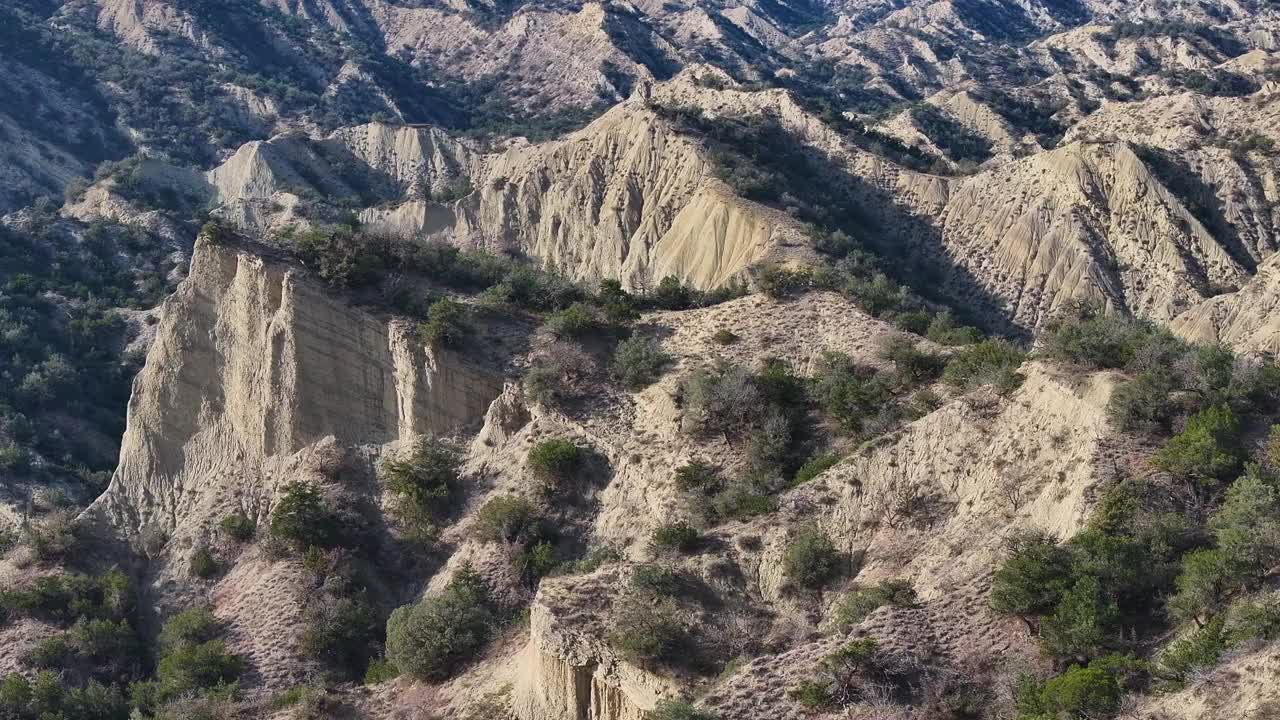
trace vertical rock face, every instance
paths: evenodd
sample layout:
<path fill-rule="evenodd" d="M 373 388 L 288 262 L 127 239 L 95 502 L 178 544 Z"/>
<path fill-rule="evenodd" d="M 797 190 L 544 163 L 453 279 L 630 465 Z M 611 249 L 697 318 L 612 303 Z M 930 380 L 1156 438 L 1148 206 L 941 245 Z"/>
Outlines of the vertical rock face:
<path fill-rule="evenodd" d="M 453 355 L 424 348 L 407 326 L 385 321 L 328 296 L 293 267 L 201 239 L 197 245 L 188 279 L 168 301 L 145 367 L 135 382 L 119 464 L 109 491 L 94 506 L 116 524 L 174 526 L 206 485 L 221 476 L 244 475 L 271 457 L 288 456 L 331 435 L 340 444 L 382 444 L 424 433 L 442 433 L 479 420 L 502 388 L 501 378 Z"/>
<path fill-rule="evenodd" d="M 530 610 L 530 639 L 519 659 L 513 697 L 515 715 L 522 720 L 644 720 L 660 698 L 671 694 L 672 682 L 621 660 L 601 639 L 606 634 L 594 614 L 620 580 L 615 571 L 606 570 L 590 576 L 574 578 L 572 583 L 546 582 Z"/>

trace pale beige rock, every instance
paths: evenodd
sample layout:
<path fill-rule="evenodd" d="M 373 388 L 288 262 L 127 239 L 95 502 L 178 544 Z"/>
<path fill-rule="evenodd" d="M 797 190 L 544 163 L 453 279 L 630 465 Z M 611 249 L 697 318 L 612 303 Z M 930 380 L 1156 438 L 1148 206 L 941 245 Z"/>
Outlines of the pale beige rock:
<path fill-rule="evenodd" d="M 1239 352 L 1280 355 L 1280 255 L 1274 255 L 1259 267 L 1257 274 L 1238 291 L 1214 297 L 1174 318 L 1170 327 L 1179 335 L 1196 342 L 1220 342 L 1230 345 Z"/>
<path fill-rule="evenodd" d="M 1120 144 L 1089 145 L 1077 143 L 1005 165 L 991 172 L 967 179 L 952 193 L 942 218 L 944 246 L 956 265 L 965 269 L 1021 326 L 1036 327 L 1063 304 L 1076 299 L 1094 300 L 1163 322 L 1207 297 L 1208 287 L 1240 284 L 1248 272 L 1127 146 Z"/>
<path fill-rule="evenodd" d="M 1274 715 L 1280 707 L 1280 685 L 1274 681 L 1280 673 L 1280 644 L 1273 642 L 1253 646 L 1230 654 L 1218 665 L 1194 677 L 1185 688 L 1161 695 L 1151 695 L 1134 699 L 1128 704 L 1131 716 L 1151 720 L 1264 720 Z"/>
<path fill-rule="evenodd" d="M 612 593 L 623 580 L 614 568 L 593 575 L 546 581 L 530 610 L 530 634 L 528 644 L 518 658 L 518 671 L 513 690 L 513 710 L 520 720 L 557 720 L 561 718 L 586 718 L 590 720 L 644 720 L 659 700 L 675 693 L 675 683 L 620 660 L 603 639 L 604 628 L 591 624 L 590 613 L 598 611 L 602 596 Z"/>
<path fill-rule="evenodd" d="M 363 210 L 361 220 L 371 227 L 399 235 L 440 239 L 459 245 L 510 251 L 533 256 L 578 280 L 618 277 L 629 287 L 653 285 L 669 274 L 702 289 L 718 286 L 738 277 L 784 244 L 802 245 L 797 223 L 785 214 L 735 197 L 731 190 L 714 178 L 702 149 L 674 132 L 640 99 L 621 104 L 583 130 L 558 141 L 537 145 L 518 145 L 502 153 L 484 155 L 437 130 L 373 124 L 342 130 L 317 143 L 290 134 L 243 146 L 229 160 L 207 174 L 224 216 L 247 228 L 269 231 L 306 221 L 298 193 L 353 192 L 350 184 L 326 155 L 350 154 L 393 188 L 392 196 L 414 200 Z M 465 198 L 434 203 L 430 198 L 466 185 L 473 189 Z"/>
<path fill-rule="evenodd" d="M 169 529 L 184 521 L 192 493 L 222 475 L 252 476 L 254 466 L 274 456 L 290 456 L 330 435 L 342 444 L 395 442 L 426 433 L 444 433 L 478 421 L 501 388 L 501 378 L 450 353 L 425 349 L 407 326 L 383 321 L 332 298 L 295 268 L 201 239 L 188 278 L 165 305 L 162 321 L 131 400 L 120 462 L 107 493 L 91 508 L 132 531 L 153 523 Z"/>

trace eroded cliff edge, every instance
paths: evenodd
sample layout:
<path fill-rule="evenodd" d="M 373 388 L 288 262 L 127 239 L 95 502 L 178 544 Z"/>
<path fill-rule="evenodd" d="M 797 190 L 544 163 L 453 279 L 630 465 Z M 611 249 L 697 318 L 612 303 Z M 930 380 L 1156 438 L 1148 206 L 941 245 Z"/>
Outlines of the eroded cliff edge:
<path fill-rule="evenodd" d="M 384 320 L 332 297 L 287 262 L 202 238 L 197 242 L 188 279 L 167 302 L 144 369 L 135 381 L 119 465 L 108 490 L 88 512 L 129 530 L 156 523 L 168 530 L 181 523 L 196 499 L 226 478 L 250 476 L 270 458 L 288 456 L 331 435 L 341 445 L 382 444 L 429 433 L 446 433 L 479 421 L 502 387 L 501 375 L 449 352 L 426 349 L 406 322 Z"/>

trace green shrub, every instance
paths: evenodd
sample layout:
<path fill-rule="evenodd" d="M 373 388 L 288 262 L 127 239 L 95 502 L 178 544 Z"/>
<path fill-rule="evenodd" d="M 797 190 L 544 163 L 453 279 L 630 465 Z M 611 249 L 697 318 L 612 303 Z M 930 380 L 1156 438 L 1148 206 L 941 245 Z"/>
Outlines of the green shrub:
<path fill-rule="evenodd" d="M 553 486 L 570 479 L 575 475 L 585 461 L 585 452 L 570 440 L 554 439 L 541 442 L 530 449 L 527 458 L 528 467 L 545 484 Z"/>
<path fill-rule="evenodd" d="M 525 374 L 523 381 L 524 392 L 537 405 L 543 407 L 554 407 L 570 398 L 570 390 L 566 382 L 563 368 L 558 364 L 545 358 L 539 358 Z"/>
<path fill-rule="evenodd" d="M 771 357 L 763 361 L 760 368 L 752 381 L 770 408 L 785 412 L 804 408 L 808 402 L 808 394 L 805 380 L 796 374 L 787 360 Z"/>
<path fill-rule="evenodd" d="M 1218 548 L 1229 556 L 1232 561 L 1257 578 L 1261 578 L 1280 561 L 1280 481 L 1262 472 L 1255 466 L 1250 466 L 1246 474 L 1231 484 L 1221 505 L 1210 518 L 1209 524 Z"/>
<path fill-rule="evenodd" d="M 78 540 L 74 523 L 74 514 L 68 511 L 60 511 L 51 514 L 42 520 L 29 525 L 25 531 L 24 542 L 33 552 L 37 560 L 43 563 L 49 563 L 64 559 L 75 551 Z"/>
<path fill-rule="evenodd" d="M 1112 632 L 1120 620 L 1120 611 L 1114 599 L 1105 590 L 1097 577 L 1085 575 L 1078 578 L 1059 600 L 1052 614 L 1044 618 L 1041 623 L 1041 641 L 1044 648 L 1054 656 L 1067 658 L 1074 657 L 1094 657 L 1104 649 L 1112 637 Z"/>
<path fill-rule="evenodd" d="M 698 547 L 701 541 L 701 536 L 698 530 L 683 522 L 677 522 L 660 526 L 653 531 L 650 544 L 655 551 L 660 552 L 676 551 L 682 553 L 690 553 Z"/>
<path fill-rule="evenodd" d="M 603 324 L 593 307 L 583 303 L 574 303 L 568 307 L 552 314 L 547 318 L 546 325 L 548 329 L 558 337 L 565 338 L 580 339 L 588 335 L 599 332 L 603 329 Z"/>
<path fill-rule="evenodd" d="M 30 467 L 31 460 L 30 453 L 27 449 L 14 444 L 0 445 L 0 471 L 11 474 L 19 474 L 27 472 Z"/>
<path fill-rule="evenodd" d="M 591 573 L 608 563 L 617 562 L 623 559 L 622 554 L 615 548 L 608 546 L 598 546 L 590 549 L 585 556 L 575 561 L 560 565 L 558 570 L 567 575 L 579 575 Z"/>
<path fill-rule="evenodd" d="M 1218 548 L 1196 549 L 1182 558 L 1182 570 L 1176 581 L 1176 592 L 1169 602 L 1170 613 L 1178 620 L 1187 621 L 1196 619 L 1221 602 L 1230 586 L 1239 585 L 1248 572 Z"/>
<path fill-rule="evenodd" d="M 838 455 L 828 454 L 813 457 L 797 470 L 792 482 L 793 485 L 800 485 L 809 482 L 837 464 L 841 459 Z"/>
<path fill-rule="evenodd" d="M 183 698 L 167 702 L 155 715 L 156 720 L 228 720 L 236 717 L 243 707 L 236 697 L 239 693 L 232 687 L 219 690 L 203 697 Z"/>
<path fill-rule="evenodd" d="M 1230 609 L 1230 620 L 1228 627 L 1230 645 L 1236 645 L 1252 640 L 1272 641 L 1280 637 L 1280 595 L 1273 593 L 1263 598 L 1242 600 L 1234 603 Z"/>
<path fill-rule="evenodd" d="M 1108 405 L 1108 417 L 1117 428 L 1123 431 L 1134 431 L 1153 432 L 1167 426 L 1176 412 L 1176 408 L 1169 398 L 1175 387 L 1173 380 L 1168 372 L 1161 370 L 1148 370 L 1139 374 L 1133 379 L 1120 385 L 1114 390 Z"/>
<path fill-rule="evenodd" d="M 722 328 L 716 331 L 712 336 L 712 341 L 719 345 L 726 346 L 736 343 L 740 339 L 739 336 L 730 330 Z"/>
<path fill-rule="evenodd" d="M 785 476 L 787 467 L 792 465 L 790 454 L 794 439 L 794 428 L 785 414 L 775 408 L 769 408 L 750 433 L 746 448 L 747 470 L 746 475 L 748 480 L 753 481 L 764 489 L 777 486 L 779 480 Z"/>
<path fill-rule="evenodd" d="M 837 671 L 837 675 L 846 675 L 856 672 L 863 672 L 874 669 L 879 663 L 879 648 L 877 642 L 871 638 L 862 638 L 852 641 L 824 657 L 823 665 L 830 669 Z"/>
<path fill-rule="evenodd" d="M 17 673 L 6 675 L 0 682 L 0 717 L 19 720 L 128 720 L 130 709 L 118 690 L 92 680 L 83 688 L 65 687 L 60 683 L 57 675 L 50 671 L 41 671 L 32 681 Z"/>
<path fill-rule="evenodd" d="M 646 720 L 717 720 L 717 716 L 711 713 L 700 711 L 688 702 L 671 700 L 662 700 L 657 703 L 656 707 L 646 715 Z"/>
<path fill-rule="evenodd" d="M 217 638 L 223 631 L 223 627 L 206 608 L 191 608 L 173 616 L 163 625 L 160 636 L 160 657 L 153 680 L 136 683 L 130 688 L 135 705 L 145 712 L 155 712 L 171 701 L 205 696 L 226 698 L 236 694 L 236 682 L 245 668 L 242 658 L 227 652 L 224 642 Z"/>
<path fill-rule="evenodd" d="M 732 519 L 743 520 L 759 515 L 770 513 L 776 510 L 776 500 L 756 483 L 739 477 L 730 482 L 710 486 L 704 489 L 684 492 L 682 498 L 688 514 L 701 524 L 713 524 Z"/>
<path fill-rule="evenodd" d="M 990 598 L 990 605 L 999 612 L 1026 616 L 1047 613 L 1055 606 L 1066 590 L 1071 573 L 1071 560 L 1069 550 L 1058 545 L 1052 537 L 1035 533 L 1014 535 L 1008 542 L 1010 556 L 994 574 Z"/>
<path fill-rule="evenodd" d="M 805 680 L 792 689 L 788 691 L 788 696 L 805 707 L 814 710 L 825 708 L 835 703 L 830 683 L 811 680 Z"/>
<path fill-rule="evenodd" d="M 447 514 L 458 486 L 460 476 L 461 456 L 454 447 L 435 439 L 428 438 L 417 441 L 409 453 L 384 461 L 380 474 L 394 498 L 393 512 L 420 537 L 425 538 L 430 535 L 435 521 Z"/>
<path fill-rule="evenodd" d="M 0 608 L 12 615 L 23 614 L 45 618 L 57 622 L 69 622 L 81 617 L 92 618 L 121 619 L 132 609 L 133 597 L 128 577 L 118 570 L 112 570 L 96 577 L 77 574 L 39 576 L 27 586 L 0 590 Z"/>
<path fill-rule="evenodd" d="M 415 604 L 401 607 L 392 613 L 387 623 L 386 640 L 387 658 L 404 673 L 427 680 L 444 680 L 461 670 L 463 665 L 475 657 L 489 640 L 497 619 L 493 607 L 489 588 L 469 566 L 460 569 L 445 589 Z"/>
<path fill-rule="evenodd" d="M 380 684 L 397 678 L 400 674 L 398 667 L 391 661 L 387 659 L 378 659 L 373 661 L 369 664 L 363 679 L 364 685 L 369 686 Z"/>
<path fill-rule="evenodd" d="M 1107 315 L 1099 305 L 1077 304 L 1068 309 L 1065 316 L 1048 324 L 1043 335 L 1043 350 L 1048 357 L 1092 368 L 1107 369 L 1122 369 L 1131 366 L 1143 348 L 1157 331 L 1151 323 L 1132 319 L 1117 314 Z"/>
<path fill-rule="evenodd" d="M 770 298 L 779 299 L 787 298 L 802 293 L 812 287 L 813 281 L 812 273 L 807 268 L 790 268 L 779 265 L 770 265 L 761 269 L 758 278 L 759 287 L 764 294 Z"/>
<path fill-rule="evenodd" d="M 1119 705 L 1122 689 L 1116 677 L 1104 669 L 1095 666 L 1083 667 L 1073 665 L 1063 673 L 1042 683 L 1025 677 L 1018 688 L 1017 705 L 1019 720 L 1029 720 L 1064 717 L 1073 718 L 1109 717 Z"/>
<path fill-rule="evenodd" d="M 936 314 L 929 323 L 924 333 L 928 339 L 942 345 L 954 346 L 974 344 L 982 341 L 982 332 L 976 328 L 969 326 L 959 326 L 948 311 L 943 311 Z"/>
<path fill-rule="evenodd" d="M 831 680 L 829 687 L 834 699 L 841 705 L 867 700 L 871 692 L 886 692 L 899 696 L 909 691 L 911 677 L 882 655 L 876 641 L 871 638 L 860 638 L 847 643 L 822 659 L 822 667 L 829 673 Z"/>
<path fill-rule="evenodd" d="M 684 584 L 679 574 L 672 568 L 660 565 L 645 564 L 637 566 L 633 571 L 630 582 L 630 588 L 639 593 L 655 596 L 663 596 L 672 597 L 679 594 Z"/>
<path fill-rule="evenodd" d="M 136 654 L 137 636 L 132 628 L 126 620 L 92 619 L 82 618 L 75 623 L 68 633 L 71 645 L 79 655 L 93 661 L 96 666 L 103 667 L 106 663 L 114 661 L 124 665 L 128 658 Z"/>
<path fill-rule="evenodd" d="M 1238 471 L 1242 461 L 1239 446 L 1239 422 L 1230 408 L 1224 405 L 1217 405 L 1200 412 L 1190 418 L 1184 431 L 1170 439 L 1155 456 L 1154 463 L 1157 467 L 1177 477 L 1191 479 L 1203 484 L 1209 484 L 1226 479 Z"/>
<path fill-rule="evenodd" d="M 905 408 L 905 415 L 908 420 L 916 419 L 928 415 L 943 405 L 943 399 L 930 389 L 926 387 L 919 390 L 911 397 Z"/>
<path fill-rule="evenodd" d="M 696 291 L 684 285 L 679 278 L 672 276 L 665 276 L 660 280 L 658 286 L 645 298 L 651 305 L 660 309 L 673 310 L 686 309 L 692 306 L 694 302 Z"/>
<path fill-rule="evenodd" d="M 472 330 L 467 318 L 467 309 L 465 305 L 451 299 L 443 298 L 432 303 L 428 309 L 427 320 L 419 325 L 418 332 L 423 341 L 432 347 L 459 347 L 470 334 Z"/>
<path fill-rule="evenodd" d="M 942 378 L 947 384 L 966 389 L 970 389 L 989 384 L 995 386 L 1000 392 L 1007 392 L 1017 387 L 1021 380 L 1016 371 L 1025 358 L 1025 354 L 1009 342 L 997 339 L 984 341 L 964 348 L 951 357 L 944 370 Z"/>
<path fill-rule="evenodd" d="M 608 638 L 610 643 L 624 659 L 643 664 L 658 662 L 670 662 L 680 659 L 688 659 L 680 653 L 688 644 L 688 637 L 679 607 L 672 599 L 666 597 L 655 600 L 650 597 L 625 597 L 615 604 Z"/>
<path fill-rule="evenodd" d="M 1010 556 L 994 574 L 990 602 L 998 611 L 1040 618 L 1041 643 L 1046 653 L 1066 660 L 1094 657 L 1132 642 L 1126 635 L 1133 624 L 1159 608 L 1155 601 L 1170 586 L 1179 547 L 1188 541 L 1180 536 L 1185 527 L 1170 523 L 1162 516 L 1138 515 L 1140 496 L 1112 490 L 1104 497 L 1093 525 L 1062 546 L 1049 537 L 1034 533 L 1016 534 L 1010 541 Z"/>
<path fill-rule="evenodd" d="M 210 690 L 234 683 L 244 670 L 244 663 L 241 658 L 228 652 L 222 640 L 213 640 L 197 645 L 182 646 L 166 654 L 156 666 L 157 699 L 162 703 L 202 690 Z"/>
<path fill-rule="evenodd" d="M 377 645 L 380 622 L 376 611 L 363 593 L 348 595 L 336 595 L 326 592 L 311 600 L 304 611 L 300 647 L 304 655 L 335 671 L 343 677 L 355 679 L 362 675 Z"/>
<path fill-rule="evenodd" d="M 274 710 L 279 710 L 298 705 L 304 698 L 310 689 L 307 685 L 296 685 L 272 696 L 268 703 L 268 707 Z"/>
<path fill-rule="evenodd" d="M 67 664 L 73 653 L 72 649 L 63 635 L 57 635 L 42 639 L 23 655 L 22 660 L 28 666 L 39 669 L 50 669 L 59 670 Z"/>
<path fill-rule="evenodd" d="M 828 536 L 816 527 L 812 526 L 801 529 L 792 539 L 784 552 L 784 573 L 789 580 L 803 588 L 816 589 L 826 584 L 838 574 L 840 567 L 840 555 Z"/>
<path fill-rule="evenodd" d="M 812 395 L 827 415 L 837 421 L 844 430 L 853 433 L 859 433 L 863 430 L 865 422 L 893 400 L 888 382 L 872 367 L 859 365 L 842 353 L 824 352 L 820 358 L 814 373 Z"/>
<path fill-rule="evenodd" d="M 526 543 L 539 535 L 542 521 L 535 506 L 527 500 L 514 496 L 498 496 L 488 501 L 477 513 L 474 529 L 475 537 L 482 542 Z"/>
<path fill-rule="evenodd" d="M 1229 403 L 1243 412 L 1273 413 L 1280 405 L 1280 365 L 1269 363 L 1248 366 L 1236 372 L 1232 378 L 1231 385 L 1222 393 L 1218 393 L 1210 401 L 1225 396 Z"/>
<path fill-rule="evenodd" d="M 611 325 L 618 326 L 624 326 L 635 320 L 639 316 L 636 299 L 622 287 L 621 283 L 615 279 L 606 279 L 601 281 L 595 302 L 602 307 L 606 321 Z"/>
<path fill-rule="evenodd" d="M 583 290 L 562 276 L 525 264 L 517 264 L 508 271 L 499 283 L 490 288 L 485 294 L 495 301 L 538 312 L 545 312 L 563 309 L 584 298 Z"/>
<path fill-rule="evenodd" d="M 1229 646 L 1229 642 L 1224 619 L 1220 617 L 1214 619 L 1171 643 L 1159 656 L 1158 660 L 1161 672 L 1168 677 L 1176 679 L 1185 679 L 1193 670 L 1214 665 Z"/>
<path fill-rule="evenodd" d="M 736 481 L 712 498 L 711 509 L 711 518 L 717 520 L 735 520 L 744 521 L 757 516 L 764 515 L 777 511 L 777 502 L 774 497 L 761 493 L 741 481 Z"/>
<path fill-rule="evenodd" d="M 191 576 L 199 578 L 206 579 L 216 574 L 219 570 L 219 564 L 208 547 L 202 546 L 194 551 L 189 564 L 189 569 Z"/>
<path fill-rule="evenodd" d="M 635 336 L 620 342 L 615 350 L 613 364 L 613 374 L 628 390 L 637 391 L 649 386 L 659 378 L 663 370 L 673 360 L 672 356 L 663 351 L 655 339 Z"/>
<path fill-rule="evenodd" d="M 835 608 L 835 622 L 840 627 L 847 627 L 858 624 L 875 610 L 882 606 L 913 607 L 916 603 L 916 593 L 910 582 L 902 580 L 890 580 L 875 586 L 856 590 L 846 595 Z"/>
<path fill-rule="evenodd" d="M 1219 344 L 1198 345 L 1192 354 L 1193 366 L 1191 382 L 1193 387 L 1206 402 L 1221 403 L 1228 400 L 1228 392 L 1235 377 L 1235 354 L 1228 348 Z"/>
<path fill-rule="evenodd" d="M 946 359 L 933 353 L 920 350 L 915 341 L 905 336 L 894 335 L 881 351 L 881 356 L 894 364 L 896 385 L 902 388 L 910 388 L 922 383 L 932 382 L 938 378 L 946 364 Z"/>
<path fill-rule="evenodd" d="M 219 522 L 219 528 L 229 537 L 239 542 L 245 542 L 252 539 L 256 531 L 256 523 L 243 513 L 237 512 L 222 518 Z"/>
<path fill-rule="evenodd" d="M 713 492 L 721 487 L 723 483 L 717 467 L 699 460 L 695 459 L 677 469 L 674 476 L 676 487 L 683 492 L 699 491 L 704 492 Z"/>
<path fill-rule="evenodd" d="M 182 611 L 172 616 L 164 623 L 159 638 L 159 645 L 162 655 L 183 647 L 197 645 L 216 639 L 223 632 L 223 625 L 207 607 L 194 607 Z"/>
<path fill-rule="evenodd" d="M 910 310 L 903 312 L 895 313 L 891 319 L 892 324 L 899 330 L 915 335 L 925 335 L 933 317 L 928 312 L 921 310 Z"/>
<path fill-rule="evenodd" d="M 326 283 L 338 288 L 357 288 L 373 284 L 384 270 L 384 263 L 367 240 L 357 234 L 357 230 L 352 224 L 312 228 L 294 235 L 293 240 L 295 251 L 304 264 L 315 271 Z"/>
<path fill-rule="evenodd" d="M 1182 569 L 1176 580 L 1177 591 L 1170 601 L 1170 609 L 1175 618 L 1185 621 L 1198 619 L 1207 612 L 1216 610 L 1224 599 L 1255 586 L 1280 559 L 1280 490 L 1272 479 L 1251 468 L 1251 472 L 1232 483 L 1221 506 L 1210 518 L 1209 527 L 1217 547 L 1197 549 L 1183 556 Z"/>
<path fill-rule="evenodd" d="M 527 582 L 534 583 L 538 580 L 553 573 L 561 564 L 557 554 L 555 543 L 548 540 L 539 540 L 528 545 L 522 549 L 515 559 L 515 564 L 521 575 Z"/>
<path fill-rule="evenodd" d="M 318 489 L 306 481 L 295 481 L 286 485 L 282 496 L 273 509 L 270 522 L 270 532 L 275 537 L 288 542 L 298 548 L 316 547 L 331 547 L 339 543 L 339 530 L 337 522 Z"/>
<path fill-rule="evenodd" d="M 867 277 L 854 277 L 846 279 L 838 289 L 860 305 L 866 312 L 874 317 L 888 317 L 900 312 L 913 310 L 917 307 L 916 302 L 907 288 L 897 284 L 882 272 L 876 272 Z"/>

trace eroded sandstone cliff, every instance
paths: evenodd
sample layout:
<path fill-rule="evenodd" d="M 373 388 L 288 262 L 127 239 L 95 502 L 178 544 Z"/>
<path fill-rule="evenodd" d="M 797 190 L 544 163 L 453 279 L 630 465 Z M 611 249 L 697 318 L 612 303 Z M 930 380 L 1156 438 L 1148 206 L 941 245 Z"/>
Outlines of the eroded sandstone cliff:
<path fill-rule="evenodd" d="M 133 530 L 153 523 L 170 530 L 185 519 L 191 494 L 224 476 L 252 479 L 255 468 L 271 457 L 288 456 L 331 435 L 344 445 L 388 443 L 427 433 L 446 433 L 478 421 L 501 388 L 500 375 L 447 353 L 427 350 L 406 324 L 390 323 L 332 298 L 288 264 L 201 238 L 193 257 L 190 276 L 166 303 L 146 367 L 136 381 L 119 465 L 109 490 L 91 511 Z"/>

